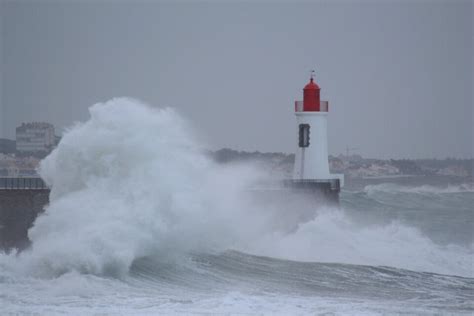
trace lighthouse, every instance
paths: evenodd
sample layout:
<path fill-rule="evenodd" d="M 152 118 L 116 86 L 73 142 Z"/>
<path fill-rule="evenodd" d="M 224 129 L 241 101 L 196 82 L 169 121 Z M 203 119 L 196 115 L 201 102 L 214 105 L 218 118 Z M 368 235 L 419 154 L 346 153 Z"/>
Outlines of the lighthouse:
<path fill-rule="evenodd" d="M 329 170 L 328 155 L 327 128 L 327 122 L 329 106 L 327 101 L 320 101 L 320 88 L 314 79 L 314 70 L 309 81 L 303 89 L 303 101 L 295 101 L 296 131 L 297 133 L 295 159 L 293 174 L 293 185 L 299 187 L 312 188 L 332 197 L 338 200 L 338 195 L 343 182 L 343 175 L 339 174 L 331 174 Z"/>

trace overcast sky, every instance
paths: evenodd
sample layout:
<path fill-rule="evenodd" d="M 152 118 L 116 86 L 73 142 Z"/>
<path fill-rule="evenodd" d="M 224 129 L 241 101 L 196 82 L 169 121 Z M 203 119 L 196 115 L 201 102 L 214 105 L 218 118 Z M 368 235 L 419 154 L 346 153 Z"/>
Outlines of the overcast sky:
<path fill-rule="evenodd" d="M 329 100 L 329 148 L 331 155 L 345 152 L 346 146 L 359 148 L 353 152 L 376 158 L 473 157 L 473 1 L 363 1 L 294 3 L 206 2 L 174 4 L 170 2 L 56 1 L 0 1 L 1 32 L 0 51 L 0 135 L 14 139 L 14 128 L 23 121 L 49 121 L 57 127 L 58 133 L 75 121 L 88 119 L 88 106 L 119 96 L 130 96 L 155 106 L 172 106 L 193 121 L 214 148 L 227 147 L 244 150 L 293 152 L 296 146 L 296 132 L 293 101 L 302 98 L 302 88 L 307 83 L 310 69 L 316 69 L 316 80 L 321 87 L 322 99 Z"/>

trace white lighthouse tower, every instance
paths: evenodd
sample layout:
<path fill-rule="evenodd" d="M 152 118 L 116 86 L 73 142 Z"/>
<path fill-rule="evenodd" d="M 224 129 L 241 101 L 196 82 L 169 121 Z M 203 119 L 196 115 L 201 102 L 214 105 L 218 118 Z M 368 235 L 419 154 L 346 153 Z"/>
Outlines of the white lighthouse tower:
<path fill-rule="evenodd" d="M 293 180 L 296 183 L 304 184 L 305 187 L 319 188 L 323 191 L 337 191 L 337 196 L 343 183 L 343 175 L 337 174 L 330 174 L 329 170 L 328 155 L 327 132 L 328 101 L 320 101 L 320 87 L 314 82 L 313 73 L 309 83 L 303 88 L 303 101 L 295 101 L 295 113 L 297 124 L 298 139 L 294 165 Z"/>

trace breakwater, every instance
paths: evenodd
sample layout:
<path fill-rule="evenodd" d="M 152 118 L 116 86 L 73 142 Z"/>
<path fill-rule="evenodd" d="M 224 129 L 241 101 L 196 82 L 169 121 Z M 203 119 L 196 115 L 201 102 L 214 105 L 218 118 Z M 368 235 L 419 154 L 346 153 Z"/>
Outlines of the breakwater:
<path fill-rule="evenodd" d="M 16 248 L 21 250 L 25 248 L 29 245 L 28 230 L 33 224 L 37 216 L 44 211 L 44 207 L 49 201 L 49 189 L 40 178 L 0 178 L 0 249 L 5 250 L 10 250 Z"/>

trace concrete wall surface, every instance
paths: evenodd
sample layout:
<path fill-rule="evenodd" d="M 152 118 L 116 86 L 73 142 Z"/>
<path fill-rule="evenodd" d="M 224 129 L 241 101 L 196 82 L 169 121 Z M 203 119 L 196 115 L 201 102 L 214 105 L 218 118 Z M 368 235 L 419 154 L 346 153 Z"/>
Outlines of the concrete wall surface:
<path fill-rule="evenodd" d="M 14 248 L 23 249 L 29 245 L 28 230 L 33 224 L 38 214 L 42 213 L 45 205 L 49 202 L 49 190 L 32 190 L 24 189 L 10 190 L 0 189 L 0 249 L 5 250 L 10 250 Z"/>

